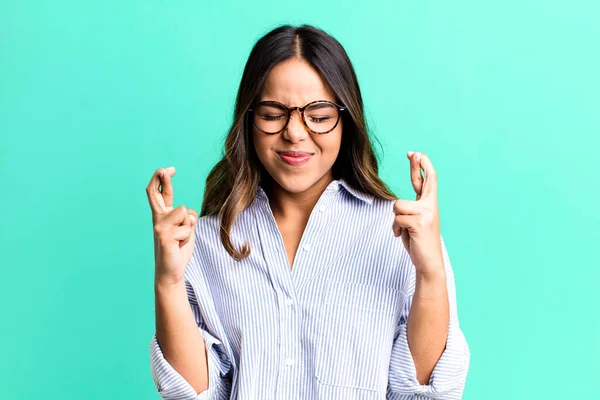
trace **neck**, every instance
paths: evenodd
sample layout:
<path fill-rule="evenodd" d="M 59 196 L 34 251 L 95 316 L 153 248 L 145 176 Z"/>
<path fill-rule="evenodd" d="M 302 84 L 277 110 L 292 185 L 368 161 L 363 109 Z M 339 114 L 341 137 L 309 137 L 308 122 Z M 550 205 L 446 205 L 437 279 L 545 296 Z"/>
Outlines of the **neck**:
<path fill-rule="evenodd" d="M 270 205 L 273 213 L 276 218 L 298 218 L 307 219 L 318 200 L 327 187 L 333 180 L 332 174 L 330 173 L 325 175 L 318 181 L 308 189 L 300 193 L 295 193 L 287 191 L 271 179 L 271 183 L 267 189 Z"/>

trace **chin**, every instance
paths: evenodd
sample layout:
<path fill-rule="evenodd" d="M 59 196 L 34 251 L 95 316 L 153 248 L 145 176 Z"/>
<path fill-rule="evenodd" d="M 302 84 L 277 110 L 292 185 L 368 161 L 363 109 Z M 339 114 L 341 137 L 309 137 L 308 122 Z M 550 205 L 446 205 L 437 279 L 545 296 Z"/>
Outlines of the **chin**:
<path fill-rule="evenodd" d="M 275 177 L 275 181 L 286 191 L 292 193 L 301 193 L 307 190 L 315 184 L 317 180 L 307 174 L 294 176 L 290 176 L 289 174 L 279 174 Z"/>
<path fill-rule="evenodd" d="M 294 193 L 296 194 L 305 192 L 325 178 L 328 172 L 318 173 L 315 171 L 305 171 L 302 173 L 290 173 L 286 171 L 277 170 L 270 174 L 275 182 L 284 190 L 290 193 Z"/>

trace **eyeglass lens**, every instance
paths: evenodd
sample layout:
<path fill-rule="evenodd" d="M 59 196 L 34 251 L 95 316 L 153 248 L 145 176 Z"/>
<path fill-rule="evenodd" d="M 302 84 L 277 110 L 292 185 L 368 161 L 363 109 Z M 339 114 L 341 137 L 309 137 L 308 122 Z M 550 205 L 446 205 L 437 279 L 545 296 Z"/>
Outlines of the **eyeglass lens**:
<path fill-rule="evenodd" d="M 304 120 L 309 129 L 317 133 L 323 133 L 329 131 L 336 125 L 339 115 L 338 109 L 335 105 L 328 103 L 315 103 L 304 109 Z M 258 105 L 255 109 L 254 114 L 254 120 L 259 129 L 268 133 L 277 133 L 283 129 L 287 121 L 287 112 L 285 108 L 279 105 L 270 103 Z"/>

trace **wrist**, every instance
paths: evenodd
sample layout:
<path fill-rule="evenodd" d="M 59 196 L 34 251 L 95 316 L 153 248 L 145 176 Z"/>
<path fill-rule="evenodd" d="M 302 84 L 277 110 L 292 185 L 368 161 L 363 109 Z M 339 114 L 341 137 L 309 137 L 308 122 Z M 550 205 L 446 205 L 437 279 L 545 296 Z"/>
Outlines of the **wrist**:
<path fill-rule="evenodd" d="M 442 267 L 435 268 L 428 271 L 416 271 L 416 280 L 424 283 L 433 284 L 443 282 L 445 283 L 446 279 L 446 274 L 445 270 L 442 265 Z"/>
<path fill-rule="evenodd" d="M 447 297 L 446 275 L 444 270 L 441 270 L 441 272 L 427 273 L 428 274 L 418 273 L 416 277 L 416 283 L 414 297 L 419 298 L 423 301 L 434 301 L 436 302 Z"/>
<path fill-rule="evenodd" d="M 177 280 L 165 278 L 155 278 L 154 283 L 154 288 L 155 292 L 167 292 L 180 291 L 183 287 L 185 291 L 185 280 L 181 279 Z"/>

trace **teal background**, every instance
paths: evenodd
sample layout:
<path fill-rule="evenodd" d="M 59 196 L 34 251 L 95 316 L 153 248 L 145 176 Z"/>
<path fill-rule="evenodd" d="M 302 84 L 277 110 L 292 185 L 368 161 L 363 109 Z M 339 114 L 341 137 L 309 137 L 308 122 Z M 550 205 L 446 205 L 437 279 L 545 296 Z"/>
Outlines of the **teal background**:
<path fill-rule="evenodd" d="M 383 146 L 381 173 L 399 197 L 412 198 L 407 150 L 427 152 L 438 172 L 441 226 L 456 277 L 460 322 L 473 354 L 463 399 L 596 399 L 600 375 L 599 212 L 600 56 L 600 3 L 591 0 L 551 1 L 356 2 L 310 1 L 295 2 L 149 1 L 3 1 L 0 5 L 0 168 L 3 190 L 0 209 L 2 356 L 0 375 L 2 399 L 158 399 L 149 370 L 149 345 L 154 329 L 152 222 L 144 188 L 157 167 L 177 166 L 175 204 L 200 209 L 206 175 L 219 158 L 232 113 L 236 91 L 249 50 L 258 38 L 280 23 L 310 23 L 327 30 L 345 46 L 356 68 L 365 100 L 368 122 Z"/>

